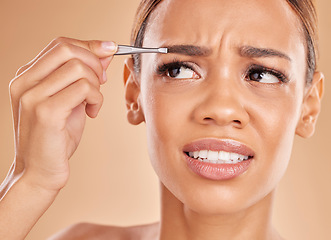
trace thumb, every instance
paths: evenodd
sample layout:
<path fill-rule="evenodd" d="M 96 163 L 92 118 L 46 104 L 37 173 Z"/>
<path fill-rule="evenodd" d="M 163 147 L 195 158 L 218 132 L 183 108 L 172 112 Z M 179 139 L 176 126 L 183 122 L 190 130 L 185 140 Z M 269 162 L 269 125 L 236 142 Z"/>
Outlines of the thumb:
<path fill-rule="evenodd" d="M 117 51 L 118 46 L 115 42 L 111 41 L 105 41 L 94 40 L 90 41 L 85 41 L 86 47 L 92 52 L 100 58 L 105 58 L 114 55 Z"/>

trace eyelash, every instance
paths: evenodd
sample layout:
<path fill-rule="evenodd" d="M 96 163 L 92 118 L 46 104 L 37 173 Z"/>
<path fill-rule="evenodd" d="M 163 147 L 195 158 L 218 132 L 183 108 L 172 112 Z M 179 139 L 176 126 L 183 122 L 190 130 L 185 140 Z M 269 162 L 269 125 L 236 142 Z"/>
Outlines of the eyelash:
<path fill-rule="evenodd" d="M 175 60 L 172 62 L 168 63 L 164 63 L 157 67 L 157 74 L 161 76 L 167 76 L 168 71 L 172 68 L 172 69 L 179 68 L 183 67 L 191 70 L 195 72 L 196 72 L 195 68 L 194 68 L 193 64 L 187 63 L 188 62 L 183 62 Z"/>
<path fill-rule="evenodd" d="M 267 73 L 272 75 L 276 77 L 281 83 L 285 83 L 289 82 L 289 79 L 286 74 L 283 73 L 275 69 L 266 67 L 260 65 L 252 64 L 254 65 L 250 65 L 244 75 L 244 78 L 249 80 L 250 81 L 255 81 L 249 79 L 249 75 L 253 73 Z M 167 76 L 169 69 L 173 68 L 179 68 L 183 67 L 191 70 L 195 72 L 196 72 L 194 67 L 193 64 L 186 62 L 179 61 L 175 59 L 173 62 L 168 63 L 164 63 L 157 67 L 157 74 L 161 76 Z"/>
<path fill-rule="evenodd" d="M 279 79 L 279 80 L 281 83 L 285 83 L 289 82 L 289 79 L 286 74 L 283 73 L 275 69 L 266 67 L 259 65 L 254 64 L 250 66 L 249 66 L 247 71 L 245 72 L 244 76 L 247 80 L 252 73 L 267 73 L 272 75 Z M 255 80 L 252 80 L 248 79 L 248 80 L 253 81 Z"/>

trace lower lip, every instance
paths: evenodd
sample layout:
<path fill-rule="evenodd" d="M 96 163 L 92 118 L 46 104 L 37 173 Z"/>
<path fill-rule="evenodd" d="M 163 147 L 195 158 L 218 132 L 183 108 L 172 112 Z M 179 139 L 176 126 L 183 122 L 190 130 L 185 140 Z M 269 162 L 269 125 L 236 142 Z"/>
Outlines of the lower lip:
<path fill-rule="evenodd" d="M 202 177 L 213 180 L 226 180 L 234 178 L 239 176 L 245 172 L 248 169 L 252 159 L 245 160 L 239 163 L 233 164 L 221 164 L 207 163 L 190 157 L 184 153 L 188 166 L 193 172 Z"/>

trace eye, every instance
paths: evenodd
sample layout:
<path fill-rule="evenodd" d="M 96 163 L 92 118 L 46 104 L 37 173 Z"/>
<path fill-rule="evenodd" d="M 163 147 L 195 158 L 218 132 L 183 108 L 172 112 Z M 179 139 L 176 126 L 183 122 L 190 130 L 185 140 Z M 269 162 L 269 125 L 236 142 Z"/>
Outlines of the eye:
<path fill-rule="evenodd" d="M 260 66 L 252 65 L 247 72 L 246 77 L 247 80 L 254 81 L 261 83 L 266 83 L 273 84 L 283 82 L 287 82 L 287 79 L 284 74 L 276 70 L 267 68 Z"/>
<path fill-rule="evenodd" d="M 183 66 L 179 67 L 173 67 L 168 69 L 167 75 L 172 78 L 181 79 L 188 79 L 195 78 L 196 73 L 191 69 L 187 68 Z"/>
<path fill-rule="evenodd" d="M 249 79 L 253 81 L 256 81 L 262 83 L 278 83 L 279 81 L 279 79 L 273 75 L 269 73 L 265 72 L 256 71 L 249 74 Z"/>
<path fill-rule="evenodd" d="M 194 71 L 193 67 L 186 63 L 178 62 L 173 62 L 171 63 L 163 64 L 162 66 L 158 67 L 157 73 L 160 75 L 175 79 L 195 79 L 201 77 Z"/>

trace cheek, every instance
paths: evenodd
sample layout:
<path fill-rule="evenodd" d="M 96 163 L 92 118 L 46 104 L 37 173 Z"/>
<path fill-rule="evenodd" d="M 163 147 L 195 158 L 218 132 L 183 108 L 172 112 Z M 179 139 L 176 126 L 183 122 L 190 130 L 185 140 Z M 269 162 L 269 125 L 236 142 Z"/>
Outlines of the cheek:
<path fill-rule="evenodd" d="M 276 186 L 284 174 L 287 168 L 290 159 L 296 128 L 301 111 L 302 94 L 301 88 L 292 85 L 289 90 L 284 92 L 276 97 L 270 98 L 263 101 L 259 100 L 255 105 L 251 105 L 251 120 L 250 124 L 259 142 L 258 151 L 259 155 L 257 155 L 258 161 L 256 161 L 257 170 L 260 174 L 259 178 L 265 180 L 265 186 L 270 190 Z M 265 191 L 262 187 L 260 190 Z"/>
<path fill-rule="evenodd" d="M 153 166 L 159 175 L 159 169 L 164 169 L 165 165 L 175 161 L 179 157 L 174 155 L 178 154 L 179 147 L 177 142 L 178 138 L 178 133 L 180 132 L 183 120 L 188 116 L 181 110 L 181 100 L 177 98 L 177 99 L 161 92 L 151 86 L 146 89 L 146 93 L 143 101 L 144 107 L 146 125 L 148 145 L 149 152 Z M 172 161 L 168 161 L 168 159 L 172 159 Z"/>
<path fill-rule="evenodd" d="M 192 175 L 186 164 L 183 160 L 184 156 L 182 149 L 183 145 L 188 143 L 188 139 L 193 139 L 189 136 L 194 128 L 190 116 L 192 109 L 192 104 L 190 100 L 194 96 L 189 96 L 181 91 L 180 92 L 171 87 L 165 88 L 165 86 L 151 81 L 147 83 L 142 86 L 142 98 L 144 109 L 146 125 L 149 157 L 152 165 L 161 182 L 179 199 L 183 199 L 182 194 L 188 192 L 183 189 Z"/>

